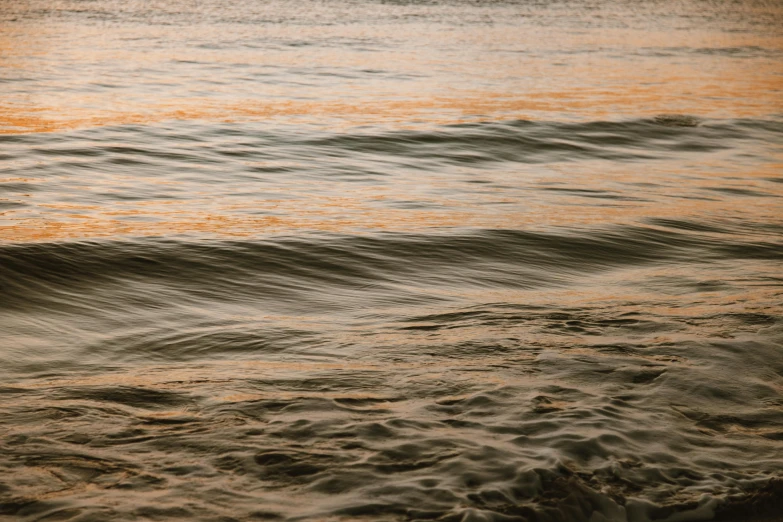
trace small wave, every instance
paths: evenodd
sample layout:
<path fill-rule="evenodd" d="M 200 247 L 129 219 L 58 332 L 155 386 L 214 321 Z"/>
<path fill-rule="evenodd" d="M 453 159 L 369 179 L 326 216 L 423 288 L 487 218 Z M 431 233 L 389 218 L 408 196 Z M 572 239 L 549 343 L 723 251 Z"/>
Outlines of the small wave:
<path fill-rule="evenodd" d="M 697 127 L 701 122 L 699 119 L 693 116 L 677 114 L 662 114 L 653 118 L 653 121 L 657 124 L 670 127 Z"/>
<path fill-rule="evenodd" d="M 94 169 L 106 161 L 115 166 L 117 161 L 149 162 L 152 167 L 164 166 L 168 168 L 193 164 L 218 166 L 230 160 L 290 161 L 293 150 L 301 160 L 337 161 L 351 159 L 355 169 L 357 157 L 379 162 L 404 160 L 405 165 L 415 161 L 420 168 L 427 168 L 430 162 L 465 166 L 499 162 L 524 163 L 566 162 L 593 159 L 624 161 L 670 159 L 672 154 L 717 151 L 743 145 L 750 139 L 776 144 L 783 133 L 783 125 L 774 120 L 703 120 L 693 115 L 663 114 L 653 118 L 624 121 L 598 121 L 574 123 L 524 121 L 482 122 L 416 129 L 397 130 L 354 128 L 350 132 L 326 133 L 315 128 L 306 133 L 295 127 L 280 126 L 273 129 L 255 124 L 231 124 L 203 126 L 196 124 L 181 124 L 168 128 L 164 126 L 122 126 L 81 131 L 43 138 L 39 135 L 0 135 L 0 143 L 11 145 L 6 152 L 8 158 L 29 160 L 38 157 L 46 163 L 57 157 L 67 167 L 69 161 L 89 162 L 83 166 Z M 174 147 L 157 147 L 158 142 L 176 143 Z"/>
<path fill-rule="evenodd" d="M 653 118 L 618 122 L 604 121 L 573 123 L 516 121 L 497 123 L 480 123 L 446 126 L 430 131 L 400 131 L 377 134 L 346 134 L 305 141 L 302 145 L 318 148 L 342 150 L 347 154 L 362 153 L 386 154 L 418 159 L 437 158 L 457 164 L 503 161 L 526 163 L 539 163 L 557 161 L 573 161 L 593 158 L 619 161 L 670 157 L 670 153 L 680 151 L 707 152 L 730 148 L 733 141 L 748 139 L 748 131 L 782 133 L 783 127 L 772 122 L 743 120 L 706 122 L 695 116 L 672 114 L 663 114 Z"/>

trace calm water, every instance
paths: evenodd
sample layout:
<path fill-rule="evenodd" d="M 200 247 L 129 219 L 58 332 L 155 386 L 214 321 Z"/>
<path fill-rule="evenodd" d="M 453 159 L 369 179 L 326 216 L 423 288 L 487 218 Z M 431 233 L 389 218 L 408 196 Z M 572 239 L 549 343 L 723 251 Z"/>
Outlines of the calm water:
<path fill-rule="evenodd" d="M 177 0 L 0 0 L 0 520 L 399 521 L 591 521 L 777 520 L 783 496 L 783 5 L 778 1 L 583 1 Z"/>

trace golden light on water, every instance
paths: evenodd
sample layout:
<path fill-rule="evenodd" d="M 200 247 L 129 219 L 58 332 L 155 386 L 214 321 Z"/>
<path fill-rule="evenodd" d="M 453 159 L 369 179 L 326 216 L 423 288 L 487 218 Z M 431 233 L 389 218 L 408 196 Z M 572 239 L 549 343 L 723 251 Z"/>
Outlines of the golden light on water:
<path fill-rule="evenodd" d="M 610 27 L 597 31 L 562 31 L 555 28 L 497 23 L 463 27 L 459 33 L 434 26 L 423 32 L 419 26 L 380 25 L 371 36 L 358 26 L 263 25 L 243 27 L 237 36 L 243 44 L 223 46 L 208 43 L 224 37 L 219 28 L 201 24 L 172 27 L 164 25 L 119 26 L 108 32 L 98 25 L 70 24 L 67 19 L 27 21 L 20 18 L 0 30 L 0 66 L 9 80 L 0 104 L 0 135 L 59 132 L 123 125 L 164 125 L 168 122 L 303 124 L 334 132 L 370 125 L 389 130 L 433 128 L 462 122 L 537 121 L 625 121 L 676 112 L 702 118 L 755 118 L 783 112 L 783 68 L 774 54 L 783 52 L 783 35 L 714 31 L 707 26 L 687 31 Z M 170 183 L 181 189 L 179 197 L 93 202 L 83 193 L 70 202 L 43 199 L 33 190 L 6 198 L 13 206 L 1 213 L 0 240 L 27 241 L 126 236 L 157 236 L 171 233 L 242 237 L 293 230 L 356 232 L 363 230 L 418 230 L 459 226 L 491 228 L 632 222 L 654 211 L 681 216 L 741 212 L 744 200 L 719 201 L 702 192 L 710 187 L 708 164 L 695 177 L 674 165 L 619 168 L 596 162 L 580 164 L 580 176 L 573 178 L 566 163 L 540 169 L 517 166 L 494 179 L 506 188 L 473 193 L 469 201 L 436 193 L 460 190 L 459 183 L 443 181 L 428 194 L 410 193 L 406 185 L 360 188 L 345 194 L 313 193 L 305 186 L 292 188 L 286 199 L 265 196 L 203 197 L 198 188 L 163 179 L 135 179 L 131 168 L 104 167 L 92 185 L 117 195 L 139 184 Z M 663 198 L 665 188 L 639 189 L 639 201 L 594 201 L 574 192 L 537 192 L 522 176 L 553 184 L 566 183 L 591 191 L 608 183 L 643 183 L 652 171 L 661 176 L 663 184 L 675 182 L 688 201 Z M 779 166 L 769 165 L 750 173 L 740 165 L 744 178 L 773 178 Z M 753 201 L 758 210 L 772 216 L 778 209 L 773 198 Z M 24 180 L 23 184 L 52 183 L 49 177 Z M 51 154 L 52 161 L 72 161 L 64 155 Z M 686 60 L 677 54 L 679 49 L 692 49 Z M 403 201 L 417 201 L 416 209 L 399 205 Z M 442 50 L 456 47 L 465 50 L 459 55 Z M 0 184 L 20 183 L 11 175 Z M 742 53 L 757 53 L 752 59 L 741 59 Z M 416 42 L 416 53 L 405 46 Z M 296 47 L 306 40 L 317 44 Z"/>
<path fill-rule="evenodd" d="M 708 162 L 690 172 L 666 164 L 638 169 L 584 164 L 578 176 L 572 176 L 567 163 L 543 173 L 535 166 L 513 170 L 488 178 L 504 188 L 490 186 L 466 199 L 458 195 L 463 188 L 461 179 L 430 181 L 423 185 L 360 186 L 340 194 L 319 193 L 304 183 L 291 187 L 285 198 L 249 194 L 227 197 L 192 194 L 187 198 L 107 202 L 92 204 L 61 203 L 54 201 L 36 201 L 35 192 L 14 200 L 22 201 L 28 206 L 23 210 L 8 210 L 1 213 L 0 241 L 51 241 L 68 239 L 186 235 L 241 238 L 309 231 L 344 233 L 363 233 L 374 231 L 420 232 L 457 227 L 503 229 L 635 223 L 654 213 L 684 220 L 708 216 L 720 220 L 743 215 L 751 198 L 755 215 L 773 219 L 779 215 L 783 186 L 765 181 L 779 174 L 779 163 L 742 170 L 743 178 L 732 183 L 731 179 L 737 172 L 713 173 Z M 90 190 L 121 191 L 125 181 L 120 176 L 84 189 L 84 198 L 89 198 Z M 605 189 L 612 184 L 619 195 L 623 190 L 636 190 L 637 197 L 629 201 L 604 199 L 613 195 Z M 0 183 L 46 184 L 46 178 L 4 178 Z M 732 185 L 750 196 L 727 198 L 718 196 Z M 418 208 L 400 208 L 400 203 L 415 201 Z M 643 186 L 654 175 L 661 185 Z M 754 190 L 768 197 L 750 197 Z M 591 191 L 598 191 L 599 197 L 591 197 Z"/>
<path fill-rule="evenodd" d="M 291 121 L 330 125 L 405 125 L 413 121 L 446 124 L 478 119 L 587 120 L 636 118 L 674 112 L 704 117 L 757 117 L 783 111 L 783 67 L 774 55 L 742 59 L 743 50 L 766 49 L 771 53 L 783 52 L 783 35 L 717 32 L 707 30 L 673 31 L 608 28 L 586 34 L 546 28 L 496 24 L 465 28 L 460 34 L 434 28 L 425 35 L 405 26 L 379 26 L 372 41 L 396 43 L 363 47 L 330 45 L 330 38 L 362 40 L 368 36 L 358 27 L 267 26 L 248 29 L 239 36 L 254 44 L 226 47 L 192 44 L 212 39 L 220 29 L 203 25 L 171 27 L 151 25 L 143 28 L 118 27 L 108 33 L 98 26 L 23 21 L 0 22 L 0 66 L 10 79 L 37 78 L 34 89 L 18 88 L 12 80 L 0 102 L 0 134 L 53 132 L 110 125 L 153 124 L 170 120 L 237 122 Z M 399 52 L 405 38 L 426 43 L 417 53 Z M 309 40 L 323 43 L 298 50 L 278 42 Z M 458 45 L 465 50 L 463 57 L 434 50 Z M 675 49 L 694 48 L 687 61 L 675 56 Z M 449 63 L 448 75 L 433 74 L 445 58 Z"/>

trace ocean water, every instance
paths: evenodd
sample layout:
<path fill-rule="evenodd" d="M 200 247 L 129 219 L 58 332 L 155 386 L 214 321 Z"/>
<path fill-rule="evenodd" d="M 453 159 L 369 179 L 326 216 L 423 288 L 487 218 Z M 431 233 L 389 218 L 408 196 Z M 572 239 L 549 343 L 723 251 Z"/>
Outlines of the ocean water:
<path fill-rule="evenodd" d="M 443 521 L 602 522 L 781 520 L 783 493 L 783 9 L 781 1 L 483 0 L 247 0 L 0 0 L 0 521 Z"/>

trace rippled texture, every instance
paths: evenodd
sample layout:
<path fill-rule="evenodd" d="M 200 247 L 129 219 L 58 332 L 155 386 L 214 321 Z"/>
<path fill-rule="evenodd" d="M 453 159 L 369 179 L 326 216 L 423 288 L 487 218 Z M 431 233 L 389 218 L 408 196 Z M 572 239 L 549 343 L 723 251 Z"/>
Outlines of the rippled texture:
<path fill-rule="evenodd" d="M 778 2 L 586 2 L 468 1 L 390 2 L 363 0 L 237 2 L 166 0 L 0 1 L 0 520 L 232 520 L 604 522 L 778 520 L 783 509 L 783 132 L 783 6 Z"/>

